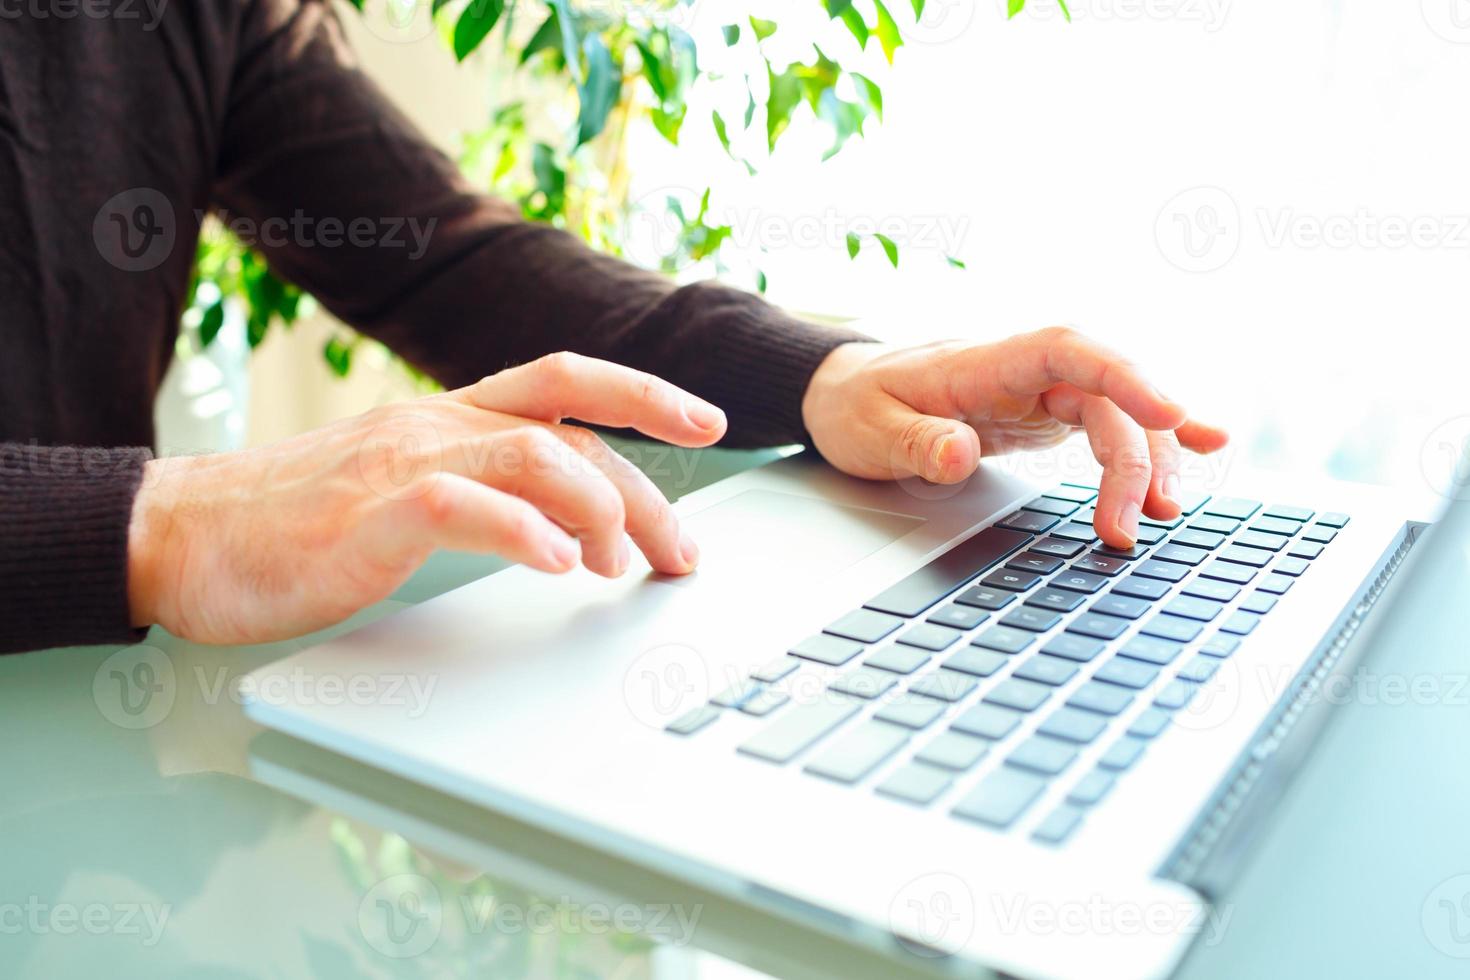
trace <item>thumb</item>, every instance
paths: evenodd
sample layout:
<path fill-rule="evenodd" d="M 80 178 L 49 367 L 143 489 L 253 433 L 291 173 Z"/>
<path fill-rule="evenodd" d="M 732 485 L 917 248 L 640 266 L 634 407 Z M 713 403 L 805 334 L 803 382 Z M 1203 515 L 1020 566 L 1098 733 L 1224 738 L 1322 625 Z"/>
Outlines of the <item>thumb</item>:
<path fill-rule="evenodd" d="M 978 467 L 981 457 L 980 438 L 972 427 L 960 421 L 924 415 L 900 403 L 896 403 L 885 419 L 884 429 L 890 445 L 890 465 L 896 477 L 914 475 L 933 483 L 954 484 L 967 479 Z"/>

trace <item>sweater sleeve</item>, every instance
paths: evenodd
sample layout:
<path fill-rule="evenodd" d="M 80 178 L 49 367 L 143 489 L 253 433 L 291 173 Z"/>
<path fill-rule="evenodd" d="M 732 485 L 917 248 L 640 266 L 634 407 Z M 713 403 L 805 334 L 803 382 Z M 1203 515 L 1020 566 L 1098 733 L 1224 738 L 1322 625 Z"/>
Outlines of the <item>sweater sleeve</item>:
<path fill-rule="evenodd" d="M 0 653 L 64 646 L 138 642 L 144 632 L 131 628 L 127 584 L 127 541 L 133 503 L 150 453 L 145 449 L 117 448 L 42 447 L 26 444 L 0 443 Z"/>
<path fill-rule="evenodd" d="M 329 5 L 311 0 L 255 0 L 247 6 L 224 120 L 214 196 L 223 219 L 250 237 L 278 272 L 315 295 L 331 311 L 452 388 L 556 350 L 571 350 L 652 372 L 721 406 L 730 418 L 728 446 L 772 445 L 806 441 L 799 406 L 811 374 L 833 347 L 866 337 L 797 320 L 750 294 L 711 282 L 677 288 L 669 279 L 593 251 L 568 233 L 523 220 L 516 207 L 477 192 L 356 67 Z"/>

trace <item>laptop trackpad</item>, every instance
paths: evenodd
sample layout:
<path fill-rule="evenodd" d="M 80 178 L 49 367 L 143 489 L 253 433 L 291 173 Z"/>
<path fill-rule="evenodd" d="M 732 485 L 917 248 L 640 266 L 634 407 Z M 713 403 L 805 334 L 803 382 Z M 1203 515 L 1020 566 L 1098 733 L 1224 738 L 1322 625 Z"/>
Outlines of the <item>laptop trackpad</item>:
<path fill-rule="evenodd" d="M 923 519 L 889 512 L 841 505 L 826 501 L 768 490 L 752 488 L 685 519 L 683 524 L 701 548 L 700 569 L 692 576 L 662 580 L 672 585 L 689 585 L 729 577 L 748 582 L 811 578 L 840 571 L 862 560 L 921 526 Z"/>

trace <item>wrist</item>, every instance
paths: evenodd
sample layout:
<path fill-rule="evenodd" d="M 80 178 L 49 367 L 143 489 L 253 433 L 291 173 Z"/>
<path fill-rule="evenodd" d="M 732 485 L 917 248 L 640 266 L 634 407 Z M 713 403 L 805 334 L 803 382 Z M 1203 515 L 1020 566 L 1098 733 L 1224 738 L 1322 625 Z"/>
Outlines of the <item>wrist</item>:
<path fill-rule="evenodd" d="M 811 376 L 801 403 L 803 425 L 815 440 L 824 426 L 824 422 L 840 409 L 843 398 L 841 392 L 844 386 L 862 367 L 889 350 L 885 344 L 869 341 L 855 341 L 840 345 L 828 353 Z"/>
<path fill-rule="evenodd" d="M 145 464 L 142 480 L 134 500 L 129 526 L 127 554 L 127 585 L 131 626 L 145 628 L 159 621 L 159 600 L 165 575 L 167 542 L 171 536 L 175 510 L 167 500 L 171 488 L 168 481 L 177 474 L 165 472 L 166 468 L 179 466 L 183 461 L 176 459 L 152 459 Z"/>

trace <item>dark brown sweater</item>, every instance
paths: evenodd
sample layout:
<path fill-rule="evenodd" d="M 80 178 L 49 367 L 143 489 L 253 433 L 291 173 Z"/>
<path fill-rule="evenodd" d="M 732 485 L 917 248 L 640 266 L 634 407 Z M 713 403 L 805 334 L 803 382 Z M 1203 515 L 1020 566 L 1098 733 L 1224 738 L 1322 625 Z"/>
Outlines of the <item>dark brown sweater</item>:
<path fill-rule="evenodd" d="M 152 403 L 172 353 L 198 233 L 197 213 L 212 211 L 252 221 L 271 265 L 338 315 L 451 387 L 561 348 L 607 358 L 659 374 L 723 407 L 730 419 L 730 445 L 783 444 L 803 439 L 799 403 L 811 372 L 832 347 L 860 336 L 800 323 L 746 293 L 711 283 L 676 288 L 665 279 L 594 253 L 566 233 L 521 221 L 515 208 L 477 193 L 357 69 L 327 3 L 316 0 L 190 0 L 163 5 L 108 0 L 81 5 L 75 17 L 24 13 L 0 24 L 0 651 L 128 640 L 126 527 L 152 438 Z M 421 248 L 408 229 L 432 230 Z"/>

